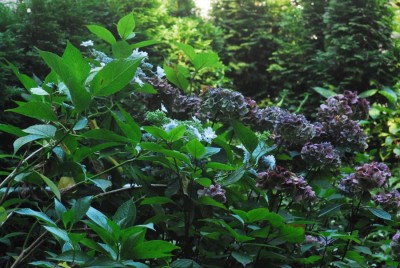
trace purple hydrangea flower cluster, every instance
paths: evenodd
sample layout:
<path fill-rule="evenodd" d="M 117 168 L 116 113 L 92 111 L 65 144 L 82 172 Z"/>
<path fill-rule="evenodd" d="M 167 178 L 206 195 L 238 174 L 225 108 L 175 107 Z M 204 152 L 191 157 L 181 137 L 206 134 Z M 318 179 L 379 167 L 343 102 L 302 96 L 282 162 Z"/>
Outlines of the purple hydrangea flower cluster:
<path fill-rule="evenodd" d="M 240 93 L 235 91 L 230 90 L 221 88 L 211 88 L 204 93 L 202 97 L 200 113 L 203 117 L 213 120 L 215 119 L 222 122 L 230 122 L 234 119 L 241 119 L 251 110 L 251 105 L 256 105 L 248 100 Z"/>
<path fill-rule="evenodd" d="M 330 97 L 326 100 L 326 104 L 322 104 L 318 112 L 318 118 L 322 121 L 329 121 L 333 117 L 337 115 L 344 115 L 351 119 L 355 120 L 364 119 L 368 118 L 369 103 L 366 99 L 358 97 L 357 92 L 354 92 L 346 90 L 343 94 L 338 94 L 334 96 Z"/>
<path fill-rule="evenodd" d="M 285 144 L 292 145 L 292 144 L 301 145 L 312 139 L 315 135 L 315 130 L 312 124 L 306 119 L 304 115 L 298 115 L 287 112 L 285 113 L 279 113 L 276 118 L 275 125 L 274 133 L 278 138 L 283 140 Z"/>
<path fill-rule="evenodd" d="M 279 114 L 288 113 L 288 112 L 278 107 L 274 106 L 270 107 L 268 107 L 261 109 L 257 108 L 257 107 L 252 109 L 249 114 L 247 118 L 246 122 L 254 128 L 254 129 L 262 131 L 265 130 L 271 131 L 274 129 L 275 125 L 276 119 Z"/>
<path fill-rule="evenodd" d="M 395 235 L 393 236 L 390 244 L 392 252 L 392 256 L 394 261 L 400 261 L 400 231 L 397 231 Z"/>
<path fill-rule="evenodd" d="M 315 193 L 305 180 L 303 177 L 299 177 L 295 174 L 280 166 L 277 166 L 276 168 L 267 172 L 260 172 L 258 175 L 258 179 L 256 185 L 258 187 L 265 190 L 270 190 L 274 189 L 285 192 L 287 194 L 293 197 L 294 202 L 307 201 L 313 201 L 316 197 Z"/>
<path fill-rule="evenodd" d="M 149 79 L 148 81 L 158 92 L 158 94 L 152 95 L 152 99 L 150 101 L 150 105 L 155 105 L 158 109 L 162 103 L 166 107 L 169 113 L 172 113 L 173 117 L 179 119 L 186 119 L 198 113 L 200 106 L 200 98 L 195 95 L 186 95 L 176 88 L 172 86 L 164 79 Z"/>
<path fill-rule="evenodd" d="M 301 156 L 305 161 L 311 165 L 322 166 L 336 167 L 340 166 L 341 162 L 339 152 L 333 147 L 331 143 L 327 142 L 319 143 L 315 144 L 309 142 L 304 145 L 301 151 Z"/>
<path fill-rule="evenodd" d="M 327 99 L 326 104 L 322 104 L 318 110 L 317 117 L 319 122 L 314 125 L 319 140 L 330 140 L 334 144 L 345 148 L 349 148 L 357 150 L 364 150 L 368 147 L 367 142 L 367 135 L 365 134 L 356 120 L 363 119 L 368 117 L 369 104 L 367 100 L 358 97 L 356 92 L 346 91 L 342 94 L 338 94 Z"/>
<path fill-rule="evenodd" d="M 225 203 L 227 200 L 226 196 L 225 195 L 225 190 L 221 188 L 221 185 L 217 184 L 213 185 L 211 185 L 207 188 L 201 189 L 197 191 L 198 196 L 200 197 L 204 196 L 208 196 L 221 203 Z"/>
<path fill-rule="evenodd" d="M 348 194 L 353 194 L 371 190 L 375 188 L 382 187 L 386 188 L 388 185 L 387 181 L 391 174 L 389 169 L 384 163 L 372 162 L 356 168 L 356 172 L 351 174 L 340 180 L 338 185 L 339 189 Z"/>
<path fill-rule="evenodd" d="M 395 189 L 393 189 L 393 190 L 387 193 L 378 194 L 373 197 L 374 202 L 378 205 L 379 205 L 383 208 L 388 211 L 397 211 L 400 207 L 400 192 Z"/>

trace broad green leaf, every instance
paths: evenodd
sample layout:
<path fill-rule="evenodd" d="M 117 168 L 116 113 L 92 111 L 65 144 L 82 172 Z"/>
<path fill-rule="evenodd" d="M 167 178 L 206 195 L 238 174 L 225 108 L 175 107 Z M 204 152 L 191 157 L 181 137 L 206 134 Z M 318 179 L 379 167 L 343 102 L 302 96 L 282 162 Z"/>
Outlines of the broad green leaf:
<path fill-rule="evenodd" d="M 384 89 L 379 91 L 378 93 L 385 97 L 390 103 L 395 104 L 397 101 L 397 94 L 392 90 L 388 88 L 386 88 Z"/>
<path fill-rule="evenodd" d="M 201 268 L 201 266 L 199 264 L 192 260 L 188 259 L 178 259 L 180 260 L 175 260 L 174 262 L 170 264 L 170 268 Z"/>
<path fill-rule="evenodd" d="M 107 188 L 108 188 L 112 186 L 112 182 L 108 180 L 102 179 L 94 179 L 90 180 L 94 183 L 94 185 L 102 189 L 103 192 L 105 192 Z"/>
<path fill-rule="evenodd" d="M 3 132 L 8 133 L 14 135 L 18 137 L 24 136 L 27 134 L 24 132 L 19 128 L 11 125 L 1 124 L 0 125 L 0 132 Z"/>
<path fill-rule="evenodd" d="M 207 168 L 216 169 L 214 170 L 219 170 L 232 171 L 237 169 L 237 168 L 230 165 L 223 164 L 218 162 L 209 162 L 204 166 Z"/>
<path fill-rule="evenodd" d="M 205 53 L 200 53 L 196 54 L 195 58 L 193 59 L 192 63 L 197 71 L 198 71 L 205 68 L 216 67 L 220 67 L 222 66 L 219 60 L 218 54 L 214 52 L 203 52 Z"/>
<path fill-rule="evenodd" d="M 101 26 L 95 25 L 87 25 L 87 28 L 94 34 L 101 39 L 112 45 L 112 44 L 116 43 L 116 39 L 115 38 L 111 32 L 105 28 Z"/>
<path fill-rule="evenodd" d="M 118 59 L 121 59 L 129 57 L 132 53 L 132 50 L 129 44 L 125 41 L 118 41 L 112 45 L 112 48 L 113 56 Z"/>
<path fill-rule="evenodd" d="M 37 266 L 43 268 L 52 268 L 56 265 L 54 263 L 45 261 L 33 261 L 35 262 L 30 262 L 29 265 Z"/>
<path fill-rule="evenodd" d="M 50 104 L 48 103 L 39 102 L 35 101 L 30 101 L 32 102 L 23 103 L 18 107 L 11 109 L 5 110 L 13 112 L 33 118 L 41 120 L 56 122 L 58 121 L 58 120 Z"/>
<path fill-rule="evenodd" d="M 171 150 L 164 149 L 159 152 L 163 153 L 166 156 L 171 157 L 186 163 L 189 164 L 190 164 L 190 160 L 187 155 L 184 154 L 178 151 L 172 150 Z"/>
<path fill-rule="evenodd" d="M 127 138 L 114 133 L 113 131 L 105 129 L 93 129 L 81 134 L 81 135 L 86 138 L 94 139 L 99 140 L 104 140 L 112 142 L 118 142 L 125 143 L 130 142 L 130 139 Z"/>
<path fill-rule="evenodd" d="M 195 159 L 201 159 L 201 158 L 206 152 L 206 150 L 202 143 L 196 139 L 193 139 L 186 144 L 186 148 L 191 156 Z"/>
<path fill-rule="evenodd" d="M 320 209 L 320 215 L 319 213 L 318 217 L 322 217 L 326 215 L 328 215 L 335 212 L 339 210 L 341 206 L 345 205 L 343 204 L 330 204 Z"/>
<path fill-rule="evenodd" d="M 176 203 L 171 199 L 167 197 L 161 196 L 157 196 L 155 197 L 149 197 L 145 198 L 141 201 L 140 205 L 151 205 L 155 204 L 160 205 L 169 203 L 174 204 Z"/>
<path fill-rule="evenodd" d="M 172 251 L 180 248 L 168 242 L 159 240 L 153 240 L 151 241 L 147 241 L 134 246 L 134 256 L 132 256 L 132 258 L 137 259 L 154 259 L 166 257 L 173 256 Z"/>
<path fill-rule="evenodd" d="M 199 200 L 198 200 L 200 204 L 211 206 L 219 208 L 226 210 L 228 209 L 221 203 L 208 196 L 204 196 L 200 197 Z"/>
<path fill-rule="evenodd" d="M 256 208 L 258 209 L 254 209 L 247 212 L 248 222 L 249 223 L 254 223 L 254 222 L 263 220 L 267 219 L 270 213 L 267 208 Z"/>
<path fill-rule="evenodd" d="M 50 138 L 54 138 L 57 129 L 55 126 L 49 125 L 33 125 L 23 130 L 23 132 L 30 134 L 36 135 L 40 135 L 44 137 Z"/>
<path fill-rule="evenodd" d="M 111 233 L 111 229 L 107 222 L 107 220 L 108 218 L 102 213 L 96 209 L 92 207 L 90 207 L 87 212 L 86 214 L 92 221 L 105 230 Z"/>
<path fill-rule="evenodd" d="M 246 171 L 244 168 L 245 167 L 241 167 L 237 169 L 228 176 L 226 180 L 223 181 L 223 185 L 226 186 L 233 184 L 239 181 L 244 175 Z"/>
<path fill-rule="evenodd" d="M 55 236 L 61 239 L 62 241 L 67 242 L 71 242 L 66 231 L 56 227 L 47 226 L 43 226 L 44 228 Z"/>
<path fill-rule="evenodd" d="M 296 260 L 300 262 L 300 263 L 307 264 L 312 264 L 322 259 L 322 256 L 321 256 L 314 255 L 310 256 L 306 258 L 300 258 Z"/>
<path fill-rule="evenodd" d="M 19 149 L 24 145 L 28 143 L 39 139 L 43 139 L 43 136 L 41 135 L 28 135 L 19 138 L 14 141 L 13 146 L 14 150 L 14 154 L 16 154 Z"/>
<path fill-rule="evenodd" d="M 392 220 L 392 216 L 387 212 L 381 209 L 372 207 L 369 207 L 368 210 L 377 217 L 382 219 L 391 221 Z"/>
<path fill-rule="evenodd" d="M 81 117 L 78 122 L 74 125 L 73 130 L 76 131 L 84 129 L 88 124 L 88 119 L 85 117 Z"/>
<path fill-rule="evenodd" d="M 7 62 L 9 66 L 13 72 L 17 77 L 19 80 L 28 91 L 30 91 L 31 88 L 33 88 L 37 87 L 37 85 L 35 81 L 31 78 L 28 76 L 24 74 L 21 74 L 16 66 L 11 63 L 7 61 Z"/>
<path fill-rule="evenodd" d="M 57 199 L 61 200 L 61 195 L 59 190 L 56 184 L 47 177 L 44 175 L 38 172 L 36 172 L 43 180 L 54 194 L 57 198 Z"/>
<path fill-rule="evenodd" d="M 121 229 L 125 228 L 130 227 L 135 223 L 136 217 L 136 207 L 132 199 L 129 199 L 129 200 L 123 203 L 117 210 L 113 217 L 113 219 Z"/>
<path fill-rule="evenodd" d="M 181 139 L 183 136 L 186 130 L 186 126 L 182 125 L 174 128 L 168 132 L 168 141 L 170 142 L 174 142 Z"/>
<path fill-rule="evenodd" d="M 131 45 L 131 48 L 134 49 L 148 46 L 158 44 L 160 43 L 160 41 L 154 40 L 148 40 L 140 42 L 139 42 Z"/>
<path fill-rule="evenodd" d="M 92 198 L 91 196 L 87 196 L 76 200 L 71 209 L 72 210 L 74 214 L 73 223 L 75 223 L 81 220 L 86 214 L 89 209 L 91 204 Z"/>
<path fill-rule="evenodd" d="M 61 219 L 62 214 L 66 212 L 67 210 L 63 204 L 57 199 L 54 199 L 55 211 L 58 218 Z"/>
<path fill-rule="evenodd" d="M 117 26 L 117 30 L 119 35 L 123 40 L 127 40 L 128 38 L 132 33 L 135 27 L 135 22 L 134 18 L 133 13 L 129 13 L 129 14 L 125 16 L 119 20 Z"/>
<path fill-rule="evenodd" d="M 29 208 L 24 208 L 16 211 L 17 214 L 26 215 L 35 217 L 35 218 L 53 226 L 57 226 L 56 225 L 53 220 L 49 218 L 46 214 L 42 212 L 38 212 L 33 210 Z"/>
<path fill-rule="evenodd" d="M 253 152 L 257 147 L 259 143 L 258 139 L 255 133 L 247 127 L 238 121 L 234 121 L 233 123 L 233 127 L 236 135 L 243 144 L 245 147 L 249 152 Z"/>
<path fill-rule="evenodd" d="M 320 87 L 313 87 L 312 89 L 318 93 L 322 96 L 326 98 L 328 98 L 332 96 L 335 96 L 336 94 L 336 93 L 330 90 L 328 90 L 324 88 Z"/>
<path fill-rule="evenodd" d="M 377 89 L 373 89 L 371 90 L 367 90 L 358 95 L 359 98 L 365 98 L 375 95 L 378 91 Z"/>
<path fill-rule="evenodd" d="M 248 254 L 244 254 L 240 252 L 234 251 L 231 254 L 232 257 L 244 267 L 249 264 L 253 262 L 253 258 Z"/>
<path fill-rule="evenodd" d="M 281 238 L 290 243 L 300 243 L 304 241 L 305 239 L 304 229 L 301 227 L 297 227 L 289 225 L 284 225 L 280 227 L 280 232 Z"/>
<path fill-rule="evenodd" d="M 108 96 L 113 94 L 123 89 L 127 85 L 128 85 L 135 75 L 137 69 L 142 59 L 117 59 L 110 62 L 97 73 L 93 79 L 91 83 L 91 90 L 95 96 Z"/>
<path fill-rule="evenodd" d="M 143 129 L 147 132 L 149 133 L 156 138 L 162 139 L 164 140 L 168 140 L 169 135 L 168 134 L 166 131 L 160 128 L 152 126 L 144 126 Z"/>
<path fill-rule="evenodd" d="M 91 100 L 91 96 L 86 89 L 84 83 L 90 71 L 90 67 L 89 63 L 84 60 L 78 49 L 74 47 L 69 43 L 65 52 L 62 58 L 55 54 L 50 52 L 42 51 L 39 52 L 41 56 L 49 67 L 57 74 L 67 87 L 73 103 L 77 112 L 81 112 L 86 109 L 89 105 Z"/>
<path fill-rule="evenodd" d="M 196 55 L 195 51 L 193 47 L 187 44 L 180 43 L 176 42 L 177 43 L 173 43 L 180 49 L 181 49 L 188 58 L 191 63 L 193 64 L 193 60 L 195 59 Z"/>
<path fill-rule="evenodd" d="M 140 128 L 136 123 L 132 123 L 124 122 L 125 121 L 128 121 L 124 118 L 124 121 L 123 121 L 121 119 L 117 114 L 113 112 L 112 114 L 120 129 L 121 129 L 127 139 L 128 138 L 131 142 L 132 144 L 136 144 L 140 141 L 141 137 L 141 133 Z"/>
<path fill-rule="evenodd" d="M 159 91 L 155 90 L 153 86 L 148 83 L 144 83 L 144 85 L 140 86 L 136 83 L 132 86 L 134 87 L 134 92 L 140 93 L 153 94 L 157 94 L 158 92 Z"/>
<path fill-rule="evenodd" d="M 204 187 L 209 187 L 212 183 L 211 179 L 207 178 L 198 178 L 194 179 L 195 181 L 195 182 Z"/>
<path fill-rule="evenodd" d="M 167 80 L 176 86 L 180 89 L 184 91 L 188 88 L 189 84 L 189 82 L 188 78 L 190 77 L 190 73 L 188 69 L 184 67 L 177 65 L 179 66 L 169 67 L 168 65 L 164 64 L 163 68 L 165 72 Z"/>

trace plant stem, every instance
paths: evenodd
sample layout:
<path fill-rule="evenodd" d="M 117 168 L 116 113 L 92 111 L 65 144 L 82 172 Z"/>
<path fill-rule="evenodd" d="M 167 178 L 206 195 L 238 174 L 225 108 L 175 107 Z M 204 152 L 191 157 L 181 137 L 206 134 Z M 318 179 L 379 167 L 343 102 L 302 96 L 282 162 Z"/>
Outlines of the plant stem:
<path fill-rule="evenodd" d="M 356 219 L 361 203 L 361 196 L 360 199 L 356 207 L 355 208 L 353 207 L 349 220 L 348 227 L 349 230 L 350 228 L 350 232 L 349 235 L 351 236 L 354 230 L 355 224 L 357 222 L 352 222 Z M 345 248 L 341 261 L 343 261 L 349 249 L 351 244 L 351 240 L 349 239 L 346 244 Z"/>

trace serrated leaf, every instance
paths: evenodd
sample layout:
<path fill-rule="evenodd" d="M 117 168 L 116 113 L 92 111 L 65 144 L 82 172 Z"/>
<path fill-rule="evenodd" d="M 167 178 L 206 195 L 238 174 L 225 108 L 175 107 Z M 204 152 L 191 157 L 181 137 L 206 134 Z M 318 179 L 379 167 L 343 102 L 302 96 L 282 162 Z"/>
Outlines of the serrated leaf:
<path fill-rule="evenodd" d="M 59 121 L 58 120 L 50 104 L 36 101 L 32 101 L 30 102 L 24 103 L 22 104 L 18 107 L 11 109 L 6 110 L 6 111 L 10 111 L 16 113 L 29 117 L 41 120 L 45 120 L 55 122 Z"/>
<path fill-rule="evenodd" d="M 312 89 L 318 93 L 322 96 L 326 98 L 328 98 L 336 95 L 336 93 L 330 90 L 324 89 L 326 88 L 318 87 L 313 87 Z"/>
<path fill-rule="evenodd" d="M 132 13 L 129 13 L 129 14 L 120 19 L 117 24 L 117 30 L 119 35 L 123 40 L 127 40 L 133 31 L 135 27 L 135 22 L 134 17 Z"/>
<path fill-rule="evenodd" d="M 205 68 L 216 67 L 220 67 L 222 66 L 219 60 L 218 54 L 214 52 L 203 52 L 205 53 L 200 53 L 196 54 L 194 59 L 193 59 L 192 63 L 197 71 L 198 71 Z"/>
<path fill-rule="evenodd" d="M 135 75 L 137 69 L 142 59 L 117 59 L 110 62 L 97 73 L 93 79 L 91 83 L 91 90 L 95 96 L 108 96 L 113 94 L 121 90 L 128 85 Z"/>
<path fill-rule="evenodd" d="M 387 212 L 381 209 L 377 208 L 369 207 L 368 209 L 371 213 L 377 217 L 382 219 L 391 221 L 392 220 L 392 216 Z"/>
<path fill-rule="evenodd" d="M 40 135 L 44 137 L 50 138 L 54 138 L 57 129 L 55 126 L 49 125 L 34 125 L 22 130 L 26 133 L 36 135 Z"/>
<path fill-rule="evenodd" d="M 116 43 L 116 40 L 112 33 L 107 29 L 101 26 L 95 25 L 87 25 L 86 27 L 94 34 L 101 39 L 107 42 L 112 45 L 112 44 Z"/>

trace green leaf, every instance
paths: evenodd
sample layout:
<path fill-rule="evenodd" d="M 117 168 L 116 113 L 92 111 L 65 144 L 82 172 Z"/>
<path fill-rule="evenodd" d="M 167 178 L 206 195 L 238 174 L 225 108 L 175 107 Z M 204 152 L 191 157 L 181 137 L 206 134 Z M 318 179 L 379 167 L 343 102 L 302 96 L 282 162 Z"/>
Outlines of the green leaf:
<path fill-rule="evenodd" d="M 148 46 L 158 44 L 160 43 L 160 41 L 154 40 L 148 40 L 140 42 L 139 42 L 131 45 L 131 48 L 134 49 Z"/>
<path fill-rule="evenodd" d="M 115 38 L 111 32 L 105 28 L 101 26 L 95 25 L 87 25 L 87 28 L 94 34 L 101 39 L 112 45 L 112 44 L 116 43 L 116 39 Z"/>
<path fill-rule="evenodd" d="M 371 213 L 377 217 L 382 219 L 391 221 L 392 220 L 392 216 L 387 212 L 381 209 L 372 207 L 369 207 L 368 209 Z"/>
<path fill-rule="evenodd" d="M 23 130 L 23 132 L 30 134 L 36 135 L 40 135 L 44 137 L 50 138 L 54 138 L 57 129 L 55 126 L 49 125 L 33 125 Z"/>
<path fill-rule="evenodd" d="M 111 229 L 107 222 L 107 218 L 108 219 L 104 214 L 97 210 L 92 207 L 90 207 L 87 212 L 86 214 L 92 221 L 103 229 L 111 233 L 112 230 Z"/>
<path fill-rule="evenodd" d="M 206 150 L 202 143 L 196 139 L 193 139 L 186 144 L 186 149 L 188 150 L 189 154 L 191 154 L 194 159 L 201 159 L 201 158 L 206 152 Z"/>
<path fill-rule="evenodd" d="M 209 162 L 204 166 L 207 168 L 216 169 L 214 170 L 219 170 L 232 171 L 237 169 L 237 168 L 230 165 L 222 164 L 224 163 L 214 162 Z"/>
<path fill-rule="evenodd" d="M 244 175 L 246 171 L 244 168 L 245 167 L 240 167 L 229 175 L 225 181 L 223 181 L 223 185 L 226 186 L 233 184 L 239 181 Z"/>
<path fill-rule="evenodd" d="M 164 64 L 163 68 L 165 72 L 167 80 L 176 86 L 180 89 L 184 91 L 188 88 L 189 84 L 189 82 L 187 78 L 190 77 L 190 73 L 188 69 L 184 67 L 177 65 L 179 66 L 169 67 L 168 65 Z"/>
<path fill-rule="evenodd" d="M 163 153 L 166 156 L 171 157 L 186 163 L 189 164 L 190 164 L 190 160 L 187 155 L 184 154 L 178 151 L 172 150 L 171 150 L 164 149 L 159 152 Z"/>
<path fill-rule="evenodd" d="M 336 93 L 330 90 L 324 89 L 326 88 L 318 87 L 313 87 L 312 89 L 318 93 L 322 96 L 326 98 L 328 98 L 336 95 Z"/>
<path fill-rule="evenodd" d="M 132 199 L 129 199 L 129 200 L 123 203 L 118 209 L 115 214 L 114 213 L 113 219 L 121 229 L 125 228 L 130 227 L 135 223 L 136 217 L 136 207 Z"/>
<path fill-rule="evenodd" d="M 54 198 L 55 206 L 55 210 L 57 217 L 61 219 L 62 214 L 66 212 L 68 210 L 65 207 L 59 200 L 55 199 Z"/>
<path fill-rule="evenodd" d="M 90 207 L 92 199 L 92 196 L 87 196 L 77 200 L 73 205 L 71 209 L 73 212 L 73 223 L 75 223 L 81 220 L 86 214 Z"/>
<path fill-rule="evenodd" d="M 123 40 L 127 40 L 130 36 L 132 33 L 135 27 L 135 22 L 134 17 L 132 13 L 129 13 L 129 14 L 125 16 L 119 20 L 117 26 L 117 30 L 119 35 Z"/>
<path fill-rule="evenodd" d="M 112 45 L 112 48 L 113 56 L 118 59 L 121 59 L 129 57 L 132 53 L 132 50 L 129 44 L 125 41 L 118 41 Z"/>
<path fill-rule="evenodd" d="M 67 242 L 71 242 L 66 231 L 56 227 L 47 226 L 43 226 L 44 228 L 55 236 L 61 239 L 62 241 Z"/>
<path fill-rule="evenodd" d="M 33 79 L 26 75 L 20 73 L 16 66 L 11 63 L 7 61 L 7 62 L 9 66 L 13 72 L 17 77 L 21 83 L 22 83 L 25 88 L 25 89 L 29 90 L 32 88 L 38 87 L 35 81 Z"/>
<path fill-rule="evenodd" d="M 0 125 L 0 132 L 3 132 L 8 133 L 14 135 L 18 137 L 24 136 L 27 134 L 24 132 L 19 128 L 11 125 L 1 124 Z"/>
<path fill-rule="evenodd" d="M 182 125 L 174 128 L 168 132 L 168 136 L 167 140 L 170 142 L 174 142 L 181 139 L 183 136 L 186 130 L 186 126 Z"/>
<path fill-rule="evenodd" d="M 32 102 L 23 103 L 18 107 L 11 109 L 6 110 L 6 111 L 10 111 L 16 113 L 29 117 L 41 120 L 56 122 L 58 121 L 58 120 L 50 104 L 48 103 L 39 102 L 35 101 L 30 101 Z"/>
<path fill-rule="evenodd" d="M 176 42 L 177 43 L 173 43 L 180 49 L 181 49 L 188 58 L 191 63 L 193 64 L 193 60 L 195 59 L 196 55 L 195 51 L 193 47 L 187 44 L 180 43 Z"/>
<path fill-rule="evenodd" d="M 321 207 L 320 214 L 319 213 L 318 217 L 322 217 L 326 215 L 328 215 L 335 212 L 339 210 L 341 206 L 345 205 L 343 204 L 330 204 L 326 206 L 322 208 Z"/>
<path fill-rule="evenodd" d="M 108 180 L 102 179 L 92 179 L 94 180 L 90 180 L 94 183 L 94 185 L 102 189 L 103 192 L 105 192 L 107 188 L 108 188 L 112 186 L 112 182 Z"/>
<path fill-rule="evenodd" d="M 363 92 L 360 94 L 358 94 L 358 97 L 361 98 L 365 98 L 370 97 L 376 94 L 379 91 L 376 89 L 371 89 L 373 90 L 368 90 Z"/>
<path fill-rule="evenodd" d="M 3 224 L 7 219 L 7 212 L 5 208 L 1 206 L 0 207 L 0 226 L 4 225 Z"/>
<path fill-rule="evenodd" d="M 269 218 L 270 212 L 265 208 L 258 208 L 247 212 L 248 222 L 249 223 L 255 223 L 253 222 L 264 220 Z"/>
<path fill-rule="evenodd" d="M 219 58 L 217 53 L 213 52 L 203 52 L 205 53 L 200 53 L 196 54 L 195 58 L 193 59 L 192 63 L 197 71 L 198 71 L 205 68 L 214 67 L 220 67 L 221 65 L 220 61 L 219 63 Z"/>
<path fill-rule="evenodd" d="M 117 59 L 112 61 L 105 66 L 96 74 L 91 83 L 91 90 L 95 96 L 108 96 L 113 94 L 123 89 L 127 85 L 128 85 L 135 75 L 137 69 L 142 59 Z"/>
<path fill-rule="evenodd" d="M 397 96 L 395 92 L 392 90 L 388 88 L 386 88 L 384 89 L 379 91 L 378 93 L 385 97 L 390 103 L 395 104 L 396 104 L 397 100 Z"/>
<path fill-rule="evenodd" d="M 105 129 L 93 129 L 81 134 L 81 135 L 86 138 L 94 139 L 99 140 L 104 140 L 114 142 L 126 143 L 131 141 L 127 138 L 114 133 L 113 131 Z"/>
<path fill-rule="evenodd" d="M 35 171 L 43 180 L 47 185 L 53 193 L 54 193 L 58 200 L 61 200 L 61 195 L 59 190 L 56 184 L 47 177 L 44 175 L 40 173 Z"/>
<path fill-rule="evenodd" d="M 297 259 L 300 263 L 307 264 L 312 264 L 322 259 L 322 256 L 313 255 L 306 258 L 303 258 Z"/>
<path fill-rule="evenodd" d="M 130 140 L 132 144 L 136 145 L 140 140 L 141 138 L 141 133 L 140 128 L 133 120 L 128 113 L 123 113 L 123 116 L 128 116 L 128 119 L 124 118 L 123 118 L 123 122 L 120 117 L 115 113 L 113 112 L 112 114 L 115 120 L 122 131 L 126 137 Z"/>
<path fill-rule="evenodd" d="M 166 140 L 168 140 L 169 135 L 168 134 L 166 131 L 160 128 L 152 126 L 144 126 L 143 129 L 147 132 L 149 133 L 156 138 Z"/>
<path fill-rule="evenodd" d="M 289 225 L 284 225 L 280 227 L 280 232 L 281 238 L 290 243 L 299 243 L 303 242 L 305 238 L 304 229 L 301 227 L 297 227 Z"/>
<path fill-rule="evenodd" d="M 207 178 L 198 178 L 194 179 L 195 181 L 195 182 L 204 187 L 209 187 L 212 183 L 211 179 Z"/>
<path fill-rule="evenodd" d="M 43 139 L 43 136 L 39 135 L 28 135 L 19 138 L 14 141 L 13 146 L 14 150 L 14 154 L 16 154 L 19 149 L 24 145 L 28 143 L 39 139 Z"/>
<path fill-rule="evenodd" d="M 204 196 L 200 197 L 199 200 L 198 200 L 200 204 L 216 207 L 226 210 L 228 209 L 221 203 L 208 196 Z"/>
<path fill-rule="evenodd" d="M 151 205 L 155 204 L 160 205 L 169 203 L 174 204 L 176 203 L 171 199 L 167 197 L 161 196 L 157 196 L 155 197 L 150 197 L 146 198 L 141 201 L 140 205 Z"/>
<path fill-rule="evenodd" d="M 151 241 L 144 242 L 134 246 L 134 256 L 131 257 L 134 259 L 154 259 L 166 257 L 173 256 L 172 251 L 180 248 L 168 242 L 159 240 L 153 240 Z"/>
<path fill-rule="evenodd" d="M 199 264 L 192 260 L 188 259 L 178 259 L 180 260 L 175 260 L 174 262 L 170 264 L 170 268 L 201 268 L 201 266 Z"/>
<path fill-rule="evenodd" d="M 234 251 L 231 254 L 232 257 L 238 262 L 244 266 L 242 267 L 244 267 L 249 264 L 253 262 L 253 258 L 248 254 L 244 254 L 240 252 Z"/>
<path fill-rule="evenodd" d="M 245 147 L 249 152 L 253 152 L 257 147 L 259 143 L 258 139 L 255 133 L 251 130 L 238 121 L 234 121 L 233 123 L 233 127 L 236 135 L 243 144 Z"/>
<path fill-rule="evenodd" d="M 67 87 L 70 94 L 71 100 L 75 107 L 78 113 L 86 109 L 89 105 L 91 100 L 91 96 L 87 91 L 84 85 L 86 79 L 89 74 L 90 70 L 90 65 L 83 57 L 77 48 L 73 47 L 69 42 L 62 58 L 55 54 L 50 52 L 43 51 L 39 51 L 40 56 L 43 58 L 46 63 L 59 77 L 64 83 Z"/>
<path fill-rule="evenodd" d="M 16 211 L 17 214 L 26 215 L 35 217 L 35 218 L 53 226 L 57 226 L 56 225 L 53 220 L 48 217 L 47 215 L 42 212 L 38 212 L 28 208 L 24 208 Z"/>

